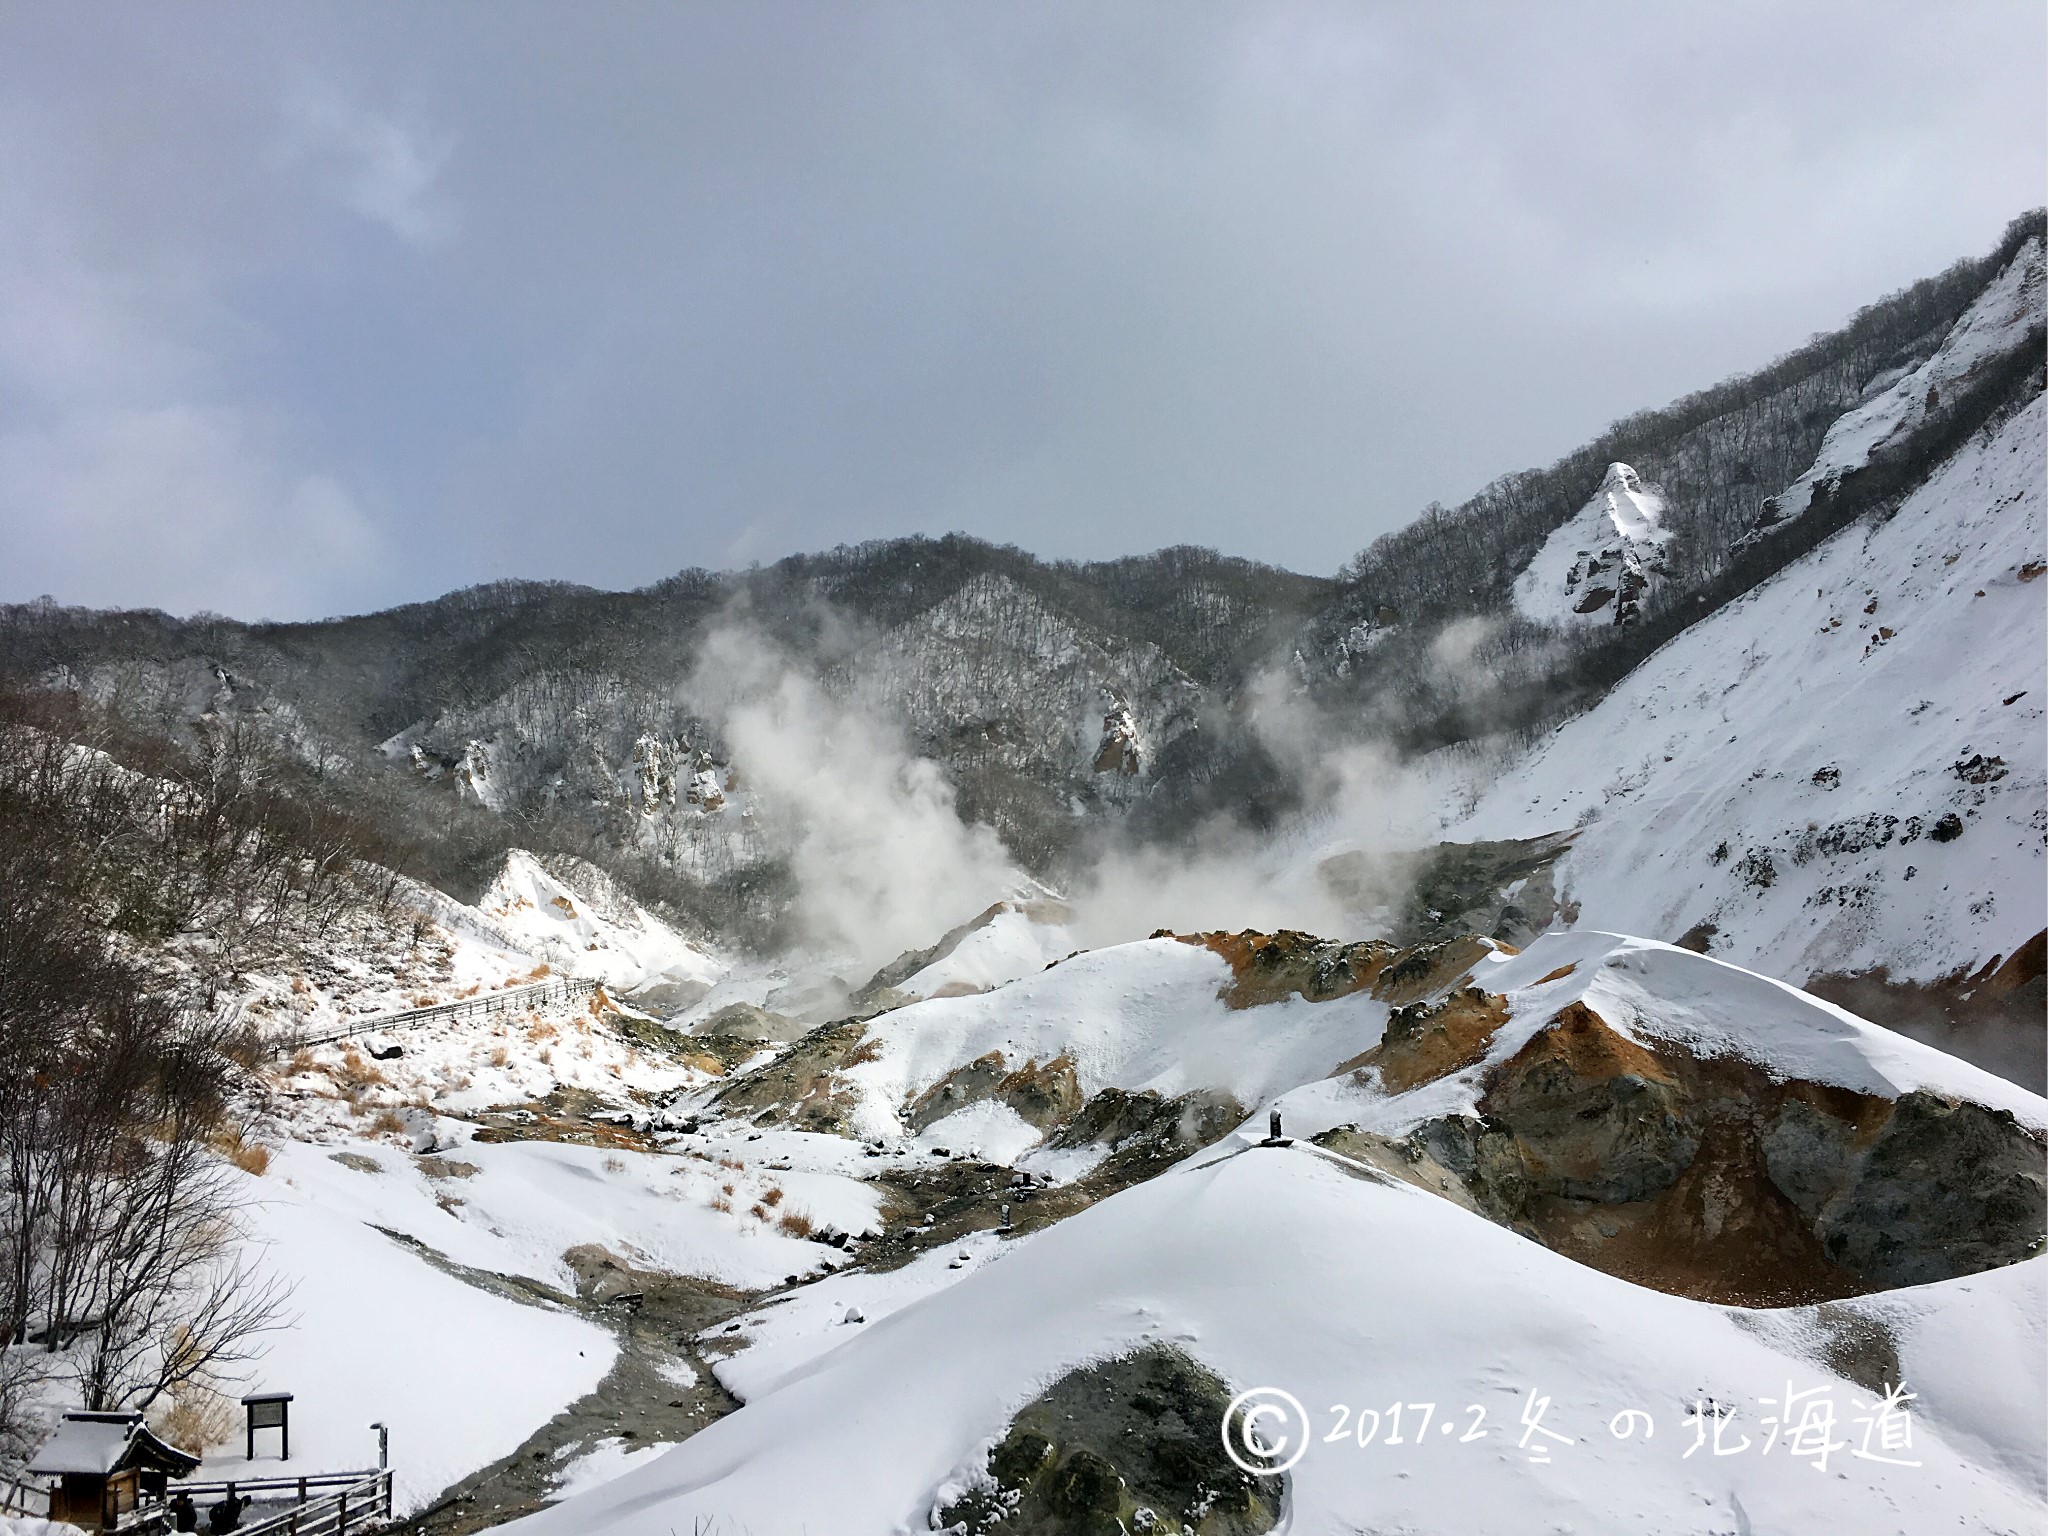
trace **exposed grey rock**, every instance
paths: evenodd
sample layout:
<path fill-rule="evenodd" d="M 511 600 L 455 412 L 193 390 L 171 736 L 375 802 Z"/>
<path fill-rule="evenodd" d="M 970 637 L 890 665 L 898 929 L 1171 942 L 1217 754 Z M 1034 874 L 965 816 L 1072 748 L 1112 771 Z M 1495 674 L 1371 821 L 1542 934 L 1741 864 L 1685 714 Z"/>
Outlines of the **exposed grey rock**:
<path fill-rule="evenodd" d="M 1511 1125 L 1526 1158 L 1531 1186 L 1539 1192 L 1609 1203 L 1639 1200 L 1672 1185 L 1690 1164 L 1699 1146 L 1699 1132 L 1686 1116 L 1683 1095 L 1676 1087 L 1627 1072 L 1590 1080 L 1575 1073 L 1563 1060 L 1543 1060 L 1489 1095 L 1488 1111 Z"/>
<path fill-rule="evenodd" d="M 935 1511 L 932 1527 L 982 1536 L 1116 1536 L 1127 1531 L 1192 1533 L 1202 1536 L 1255 1536 L 1273 1528 L 1284 1505 L 1286 1478 L 1247 1474 L 1227 1457 L 1218 1432 L 1233 1395 L 1229 1387 L 1206 1368 L 1170 1346 L 1154 1346 L 1069 1373 L 1021 1411 L 987 1458 L 991 1484 Z"/>
<path fill-rule="evenodd" d="M 736 1002 L 716 1012 L 697 1026 L 693 1033 L 708 1039 L 748 1040 L 785 1044 L 793 1042 L 807 1033 L 810 1027 L 801 1021 L 745 1002 Z"/>
<path fill-rule="evenodd" d="M 2048 1226 L 2048 1176 L 2043 1147 L 2007 1113 L 1917 1090 L 1904 1094 L 1868 1149 L 1850 1165 L 1836 1192 L 1820 1210 L 1815 1228 L 1829 1259 L 1865 1279 L 1889 1286 L 1925 1283 L 2012 1263 L 2041 1251 Z"/>

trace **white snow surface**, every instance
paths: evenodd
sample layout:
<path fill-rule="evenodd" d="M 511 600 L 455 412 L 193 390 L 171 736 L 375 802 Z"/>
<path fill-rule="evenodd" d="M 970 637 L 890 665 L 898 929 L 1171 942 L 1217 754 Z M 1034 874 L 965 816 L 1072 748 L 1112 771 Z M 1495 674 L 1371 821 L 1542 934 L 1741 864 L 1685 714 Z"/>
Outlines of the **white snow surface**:
<path fill-rule="evenodd" d="M 1964 1374 L 1937 1363 L 1916 1404 L 1911 1469 L 1853 1458 L 1869 1397 L 1807 1358 L 1783 1313 L 1750 1327 L 1743 1312 L 1652 1292 L 1585 1268 L 1430 1195 L 1365 1179 L 1305 1146 L 1262 1150 L 1241 1142 L 1123 1193 L 1030 1238 L 880 1321 L 838 1329 L 845 1341 L 759 1387 L 746 1406 L 655 1461 L 512 1527 L 535 1535 L 658 1536 L 699 1523 L 766 1536 L 828 1530 L 846 1536 L 927 1530 L 930 1511 L 977 1477 L 988 1447 L 1022 1405 L 1065 1371 L 1147 1342 L 1169 1342 L 1200 1358 L 1235 1388 L 1283 1387 L 1308 1407 L 1314 1438 L 1294 1472 L 1289 1532 L 1579 1530 L 2009 1530 L 2035 1527 L 2041 1518 L 2043 1260 L 1910 1292 L 1890 1316 L 1910 1361 L 1950 1348 L 2003 1356 L 1998 1371 Z M 1839 1441 L 1823 1471 L 1780 1446 L 1763 1454 L 1761 1420 L 1788 1390 L 1819 1387 L 1836 1408 Z M 1326 1440 L 1340 1404 L 1384 1410 L 1394 1402 L 1428 1402 L 1461 1433 L 1397 1446 Z M 1703 1398 L 1733 1407 L 1748 1454 L 1687 1459 L 1686 1409 Z M 1540 1466 L 1519 1443 L 1534 1396 L 1550 1399 L 1541 1423 L 1567 1437 Z M 1655 1439 L 1619 1441 L 1608 1426 L 1624 1408 L 1653 1415 Z"/>
<path fill-rule="evenodd" d="M 594 978 L 624 992 L 665 980 L 714 984 L 726 973 L 726 965 L 687 941 L 634 902 L 615 892 L 602 904 L 576 892 L 548 872 L 533 855 L 514 849 L 478 905 L 524 952 L 541 957 L 566 974 Z"/>
<path fill-rule="evenodd" d="M 269 1176 L 251 1183 L 247 1216 L 269 1268 L 295 1287 L 288 1304 L 296 1324 L 266 1338 L 266 1351 L 245 1391 L 292 1391 L 292 1461 L 276 1460 L 273 1437 L 264 1437 L 254 1464 L 235 1454 L 210 1456 L 201 1475 L 210 1479 L 374 1467 L 377 1420 L 390 1427 L 396 1502 L 401 1512 L 419 1508 L 452 1482 L 510 1453 L 563 1406 L 595 1389 L 617 1354 L 611 1334 L 568 1313 L 513 1302 L 473 1288 L 364 1224 L 368 1212 L 335 1201 L 333 1184 L 312 1174 L 319 1155 L 288 1148 Z"/>
<path fill-rule="evenodd" d="M 1609 465 L 1600 486 L 1577 514 L 1553 531 L 1516 580 L 1513 590 L 1514 606 L 1527 618 L 1561 627 L 1614 624 L 1614 599 L 1587 613 L 1575 611 L 1590 587 L 1614 588 L 1625 565 L 1633 563 L 1648 572 L 1671 535 L 1662 527 L 1663 499 L 1643 485 L 1634 467 L 1618 462 Z"/>
<path fill-rule="evenodd" d="M 605 1438 L 585 1452 L 564 1464 L 556 1475 L 555 1501 L 588 1492 L 651 1460 L 670 1447 L 664 1442 L 632 1444 L 620 1438 Z"/>
<path fill-rule="evenodd" d="M 988 922 L 970 931 L 950 953 L 929 963 L 904 981 L 899 990 L 922 999 L 944 992 L 988 991 L 1040 971 L 1081 946 L 1065 923 L 1037 920 L 1027 908 L 1007 903 Z"/>
<path fill-rule="evenodd" d="M 1887 965 L 1893 978 L 1929 981 L 2009 953 L 2048 924 L 2048 768 L 2042 746 L 2048 687 L 2048 584 L 2021 579 L 2023 568 L 2044 558 L 2044 405 L 2039 398 L 1993 432 L 1978 435 L 1884 522 L 1861 520 L 1659 649 L 1587 713 L 1568 722 L 1500 776 L 1447 836 L 1464 841 L 1581 828 L 1558 870 L 1560 896 L 1579 902 L 1579 925 L 1677 938 L 1702 921 L 1717 926 L 1712 952 L 1793 981 Z M 2002 758 L 2003 777 L 1977 786 L 1956 772 L 1974 756 Z M 1944 844 L 1927 835 L 1944 814 L 1962 817 L 1964 834 Z"/>
<path fill-rule="evenodd" d="M 596 1242 L 638 1267 L 761 1289 L 816 1266 L 830 1251 L 778 1231 L 773 1220 L 751 1217 L 750 1210 L 771 1188 L 783 1189 L 783 1203 L 770 1212 L 794 1208 L 847 1232 L 865 1230 L 876 1218 L 879 1200 L 871 1187 L 838 1173 L 767 1169 L 755 1159 L 729 1157 L 748 1166 L 728 1168 L 711 1159 L 616 1151 L 549 1141 L 465 1143 L 433 1157 L 414 1158 L 386 1144 L 359 1141 L 345 1151 L 379 1166 L 375 1175 L 342 1164 L 324 1149 L 286 1145 L 272 1169 L 316 1197 L 324 1210 L 405 1235 L 467 1268 L 531 1278 L 568 1292 L 575 1278 L 561 1256 L 570 1248 Z M 730 1183 L 730 1212 L 711 1207 Z M 477 1171 L 450 1175 L 449 1166 Z"/>

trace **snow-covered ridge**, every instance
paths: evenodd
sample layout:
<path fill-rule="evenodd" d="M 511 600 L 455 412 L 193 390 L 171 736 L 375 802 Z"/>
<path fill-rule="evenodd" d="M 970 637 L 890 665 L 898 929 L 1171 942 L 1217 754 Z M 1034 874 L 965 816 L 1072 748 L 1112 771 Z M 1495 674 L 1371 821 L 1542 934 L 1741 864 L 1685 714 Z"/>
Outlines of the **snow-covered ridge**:
<path fill-rule="evenodd" d="M 1475 985 L 1506 1000 L 1508 1016 L 1470 1066 L 1410 1094 L 1384 1095 L 1342 1078 L 1307 1084 L 1278 1098 L 1290 1127 L 1310 1136 L 1349 1120 L 1384 1134 L 1397 1134 L 1444 1113 L 1477 1114 L 1482 1081 L 1575 1003 L 1589 1006 L 1608 1026 L 1641 1043 L 1660 1043 L 1701 1059 L 1734 1058 L 1759 1066 L 1773 1081 L 1820 1084 L 1891 1101 L 1918 1090 L 2010 1113 L 2022 1127 L 2048 1133 L 2048 1100 L 1953 1056 L 1878 1026 L 1783 982 L 1668 944 L 1621 934 L 1583 930 L 1542 935 L 1518 955 L 1495 949 L 1475 968 Z"/>
<path fill-rule="evenodd" d="M 1818 487 L 1868 463 L 1889 444 L 1912 433 L 1983 366 L 2036 338 L 2048 314 L 2048 292 L 2042 241 L 2036 237 L 2027 241 L 1948 333 L 1934 354 L 1841 416 L 1829 430 L 1812 467 L 1764 508 L 1762 526 L 1770 527 L 1798 517 L 1812 505 Z"/>

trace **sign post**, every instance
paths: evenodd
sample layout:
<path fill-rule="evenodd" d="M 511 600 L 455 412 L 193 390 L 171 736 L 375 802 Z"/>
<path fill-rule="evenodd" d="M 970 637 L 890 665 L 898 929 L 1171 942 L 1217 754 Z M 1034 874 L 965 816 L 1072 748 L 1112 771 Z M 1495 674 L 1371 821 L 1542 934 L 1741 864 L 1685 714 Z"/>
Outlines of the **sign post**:
<path fill-rule="evenodd" d="M 293 1393 L 252 1393 L 241 1398 L 246 1412 L 247 1460 L 255 1460 L 255 1439 L 258 1429 L 275 1428 L 281 1432 L 281 1460 L 289 1460 L 289 1404 L 293 1399 Z"/>

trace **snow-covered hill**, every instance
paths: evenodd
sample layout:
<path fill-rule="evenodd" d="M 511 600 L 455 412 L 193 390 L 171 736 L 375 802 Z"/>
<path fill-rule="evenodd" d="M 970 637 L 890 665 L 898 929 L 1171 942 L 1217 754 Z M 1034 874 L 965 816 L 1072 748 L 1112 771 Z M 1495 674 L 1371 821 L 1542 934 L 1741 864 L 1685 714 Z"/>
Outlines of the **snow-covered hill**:
<path fill-rule="evenodd" d="M 1741 1529 L 2017 1529 L 2039 1519 L 2044 1260 L 1820 1307 L 1757 1311 L 1687 1299 L 1606 1275 L 1345 1151 L 1347 1132 L 1273 1148 L 1236 1134 L 1164 1174 L 1028 1236 L 974 1235 L 949 1264 L 831 1278 L 742 1320 L 748 1348 L 718 1369 L 746 1406 L 679 1447 L 516 1528 L 535 1532 L 654 1533 L 693 1528 L 860 1533 L 936 1529 L 1007 1465 L 989 1460 L 1018 1411 L 1062 1376 L 1132 1351 L 1169 1347 L 1240 1389 L 1282 1387 L 1308 1408 L 1313 1436 L 1285 1495 L 1289 1531 L 1580 1529 L 1726 1532 Z M 1455 1003 L 1464 977 L 1501 1002 L 1477 1059 L 1428 1085 L 1394 1092 L 1377 1069 L 1322 1078 L 1332 1056 L 1379 1045 L 1389 1009 L 1367 993 L 1224 1009 L 1245 976 L 1212 947 L 1155 941 L 1099 952 L 977 999 L 927 1003 L 874 1020 L 872 1065 L 852 1068 L 880 1101 L 912 1102 L 948 1069 L 988 1048 L 1088 1062 L 1090 1083 L 1230 1079 L 1249 1105 L 1293 1077 L 1280 1101 L 1297 1133 L 1379 1116 L 1383 1133 L 1454 1110 L 1539 1040 L 1592 1008 L 1628 1041 L 1703 1063 L 1746 1060 L 1772 1077 L 1890 1103 L 1916 1092 L 2015 1116 L 2022 1139 L 2048 1126 L 2048 1102 L 1764 979 L 1671 947 L 1590 935 L 1552 935 L 1518 956 L 1479 945 L 1435 976 L 1430 996 Z M 1879 1460 L 1884 1375 L 1911 1392 L 1912 1448 Z M 1834 1414 L 1825 1434 L 1810 1421 L 1788 1393 Z M 1215 1050 L 1228 1011 L 1242 1036 Z"/>
<path fill-rule="evenodd" d="M 1664 1065 L 1685 1075 L 1676 1112 L 1734 1123 L 1707 1090 L 1746 1070 L 1783 1096 L 1769 1174 L 1803 1196 L 1823 1144 L 1783 1130 L 1838 1111 L 1921 1138 L 1998 1125 L 2025 1167 L 2048 1123 L 2048 1102 L 1772 981 L 1670 946 L 1585 933 L 1545 936 L 1520 955 L 1481 943 L 1413 953 L 1236 935 L 1116 946 L 982 995 L 907 1006 L 869 1022 L 843 1075 L 859 1089 L 847 1131 L 901 1146 L 898 1118 L 950 1079 L 982 1095 L 952 1117 L 953 1130 L 980 1129 L 980 1165 L 1045 1167 L 1035 1132 L 1004 1138 L 974 1119 L 1001 1091 L 958 1075 L 987 1056 L 1073 1063 L 1084 1102 L 1122 1090 L 1226 1086 L 1248 1110 L 1277 1102 L 1300 1141 L 1264 1147 L 1251 1127 L 1057 1222 L 966 1233 L 898 1268 L 848 1270 L 740 1318 L 717 1374 L 746 1406 L 682 1444 L 516 1528 L 535 1532 L 656 1533 L 689 1528 L 876 1533 L 934 1529 L 1015 1484 L 1012 1419 L 1050 1385 L 1133 1351 L 1169 1350 L 1238 1390 L 1278 1386 L 1301 1400 L 1314 1434 L 1284 1493 L 1290 1531 L 1489 1531 L 1527 1526 L 1714 1532 L 1748 1529 L 2017 1529 L 2040 1518 L 2045 1259 L 1860 1297 L 1868 1282 L 1819 1289 L 1850 1300 L 1763 1310 L 1689 1298 L 1712 1276 L 1630 1282 L 1631 1254 L 1574 1249 L 1568 1228 L 1475 1204 L 1413 1135 L 1419 1126 L 1486 1112 L 1534 1153 L 1602 1121 L 1601 1092 L 1634 1124 Z M 1714 1168 L 1722 1211 L 1704 1230 L 1732 1264 L 1755 1238 L 1754 1202 L 1795 1211 L 1786 1193 L 1732 1187 L 1722 1130 L 1674 1142 L 1673 1158 Z M 800 1168 L 839 1139 L 739 1124 L 708 1128 L 715 1146 L 757 1143 Z M 1670 1203 L 1654 1192 L 1610 1188 L 1589 1198 L 1617 1232 Z M 1945 1203 L 1924 1182 L 1888 1185 L 1893 1237 Z M 1117 1452 L 1113 1404 L 1104 1430 L 1075 1428 L 1055 1460 Z M 1911 1447 L 1883 1439 L 1885 1385 L 1904 1382 Z M 1548 1050 L 1534 1108 L 1525 1063 Z M 1939 1131 L 1914 1118 L 1921 1105 L 1949 1106 Z M 1560 1090 L 1591 1102 L 1543 1108 Z"/>
<path fill-rule="evenodd" d="M 1883 1389 L 1860 1388 L 1824 1365 L 1828 1328 L 1813 1311 L 1760 1317 L 1648 1292 L 1584 1269 L 1426 1194 L 1370 1180 L 1306 1147 L 1256 1150 L 1239 1143 L 1099 1206 L 977 1268 L 958 1284 L 869 1326 L 839 1328 L 840 1341 L 771 1384 L 737 1413 L 619 1480 L 514 1527 L 537 1536 L 660 1536 L 698 1526 L 773 1536 L 828 1530 L 850 1536 L 936 1529 L 935 1513 L 989 1480 L 986 1457 L 1020 1407 L 1061 1374 L 1144 1345 L 1170 1344 L 1212 1368 L 1235 1389 L 1280 1388 L 1308 1409 L 1309 1421 L 1274 1424 L 1268 1443 L 1313 1437 L 1292 1473 L 1287 1530 L 1305 1534 L 1410 1529 L 1461 1533 L 1537 1529 L 1717 1533 L 1751 1530 L 2019 1530 L 2037 1522 L 2044 1261 L 1859 1306 L 1838 1319 L 1880 1319 L 1915 1394 L 1911 1467 L 1860 1459 Z M 1827 1408 L 1832 1429 L 1792 1442 L 1805 1401 Z M 1718 1413 L 1723 1437 L 1691 1452 L 1694 1422 L 1711 1434 Z"/>

